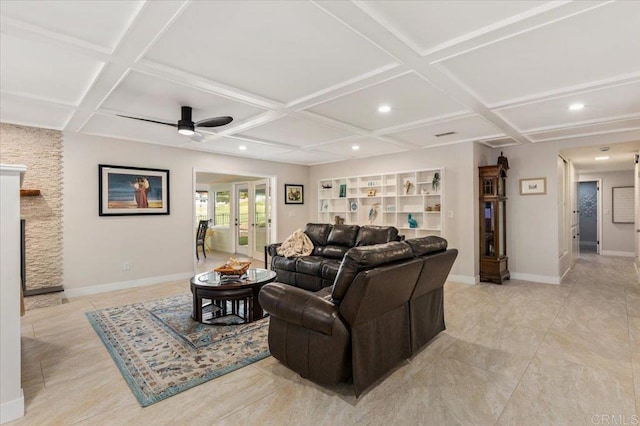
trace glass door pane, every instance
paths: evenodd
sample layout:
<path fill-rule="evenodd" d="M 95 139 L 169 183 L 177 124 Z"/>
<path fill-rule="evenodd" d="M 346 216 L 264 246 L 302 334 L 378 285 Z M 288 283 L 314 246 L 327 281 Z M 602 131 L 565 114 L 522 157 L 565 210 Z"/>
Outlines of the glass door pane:
<path fill-rule="evenodd" d="M 236 187 L 236 252 L 244 254 L 248 254 L 249 226 L 249 190 L 247 184 L 243 184 Z"/>
<path fill-rule="evenodd" d="M 492 202 L 483 202 L 483 233 L 484 243 L 483 250 L 484 248 L 483 256 L 494 257 L 495 255 L 495 215 L 494 206 Z"/>
<path fill-rule="evenodd" d="M 254 207 L 254 224 L 253 228 L 254 232 L 254 236 L 253 243 L 254 247 L 253 256 L 256 258 L 261 258 L 261 255 L 264 251 L 264 247 L 267 243 L 267 187 L 266 183 L 255 184 L 254 197 L 255 204 Z"/>

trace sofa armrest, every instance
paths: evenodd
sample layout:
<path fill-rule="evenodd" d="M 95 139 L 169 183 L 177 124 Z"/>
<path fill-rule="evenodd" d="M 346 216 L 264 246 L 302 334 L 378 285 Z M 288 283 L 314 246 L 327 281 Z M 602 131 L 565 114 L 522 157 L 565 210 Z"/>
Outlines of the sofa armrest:
<path fill-rule="evenodd" d="M 330 336 L 334 326 L 335 321 L 340 321 L 338 314 L 338 308 L 331 302 L 320 296 L 305 290 L 282 283 L 275 282 L 265 285 L 259 293 L 259 301 L 262 308 L 272 316 L 287 322 Z"/>
<path fill-rule="evenodd" d="M 277 249 L 281 246 L 282 243 L 277 243 L 275 244 L 271 244 L 267 246 L 267 249 L 269 256 L 274 257 L 278 255 L 277 253 Z"/>

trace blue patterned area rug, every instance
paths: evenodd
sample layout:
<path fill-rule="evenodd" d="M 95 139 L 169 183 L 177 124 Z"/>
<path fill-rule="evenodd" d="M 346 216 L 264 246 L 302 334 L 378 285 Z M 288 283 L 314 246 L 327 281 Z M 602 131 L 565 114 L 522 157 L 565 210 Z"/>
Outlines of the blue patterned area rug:
<path fill-rule="evenodd" d="M 268 318 L 244 325 L 205 325 L 191 320 L 191 294 L 185 294 L 168 298 L 87 312 L 86 316 L 106 347 L 140 404 L 144 407 L 269 356 L 267 339 L 268 329 Z"/>

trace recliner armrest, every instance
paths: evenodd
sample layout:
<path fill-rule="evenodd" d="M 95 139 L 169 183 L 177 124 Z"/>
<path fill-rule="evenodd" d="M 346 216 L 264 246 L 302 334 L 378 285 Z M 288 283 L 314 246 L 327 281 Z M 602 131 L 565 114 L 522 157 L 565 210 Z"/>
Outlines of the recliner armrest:
<path fill-rule="evenodd" d="M 267 246 L 267 248 L 269 256 L 274 257 L 278 255 L 277 250 L 281 245 L 283 243 L 278 243 L 274 244 L 271 244 Z"/>
<path fill-rule="evenodd" d="M 259 302 L 263 309 L 274 317 L 293 324 L 327 335 L 331 335 L 335 321 L 339 320 L 337 307 L 333 303 L 318 295 L 283 283 L 274 282 L 264 286 L 259 293 Z"/>

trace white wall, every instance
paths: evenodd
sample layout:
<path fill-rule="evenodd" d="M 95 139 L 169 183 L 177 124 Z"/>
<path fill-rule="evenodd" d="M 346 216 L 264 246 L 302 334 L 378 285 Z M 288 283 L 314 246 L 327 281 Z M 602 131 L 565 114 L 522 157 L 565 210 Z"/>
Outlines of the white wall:
<path fill-rule="evenodd" d="M 485 151 L 481 148 L 474 148 L 474 143 L 464 143 L 409 152 L 327 164 L 310 167 L 309 184 L 306 188 L 309 214 L 313 221 L 317 221 L 318 191 L 318 180 L 326 178 L 393 172 L 441 167 L 445 168 L 446 214 L 443 236 L 448 240 L 449 246 L 459 249 L 459 255 L 452 270 L 452 278 L 464 282 L 475 282 L 478 268 L 476 258 L 477 235 L 476 224 L 478 215 L 477 164 L 476 155 L 481 156 Z M 448 217 L 449 212 L 453 212 L 454 218 Z"/>
<path fill-rule="evenodd" d="M 580 180 L 591 180 L 602 179 L 602 185 L 600 189 L 602 193 L 602 231 L 601 254 L 606 255 L 615 255 L 634 256 L 634 224 L 627 224 L 613 223 L 612 218 L 612 188 L 623 186 L 634 186 L 634 170 L 627 171 L 607 172 L 582 174 L 579 175 Z"/>
<path fill-rule="evenodd" d="M 185 278 L 193 274 L 195 267 L 193 223 L 194 219 L 193 170 L 215 170 L 219 173 L 240 174 L 262 174 L 276 177 L 275 202 L 277 209 L 277 239 L 282 240 L 308 221 L 308 210 L 302 206 L 284 204 L 284 183 L 303 183 L 308 187 L 308 167 L 199 152 L 108 138 L 64 132 L 64 285 L 67 295 L 71 296 Z M 105 164 L 170 169 L 170 216 L 124 216 L 98 217 L 98 164 Z M 130 262 L 130 271 L 123 271 L 122 262 Z"/>
<path fill-rule="evenodd" d="M 20 201 L 19 193 L 22 177 L 26 170 L 26 166 L 0 164 L 0 232 L 2 239 L 0 246 L 0 423 L 3 424 L 24 416 L 24 399 L 21 384 L 21 336 L 20 303 Z"/>

